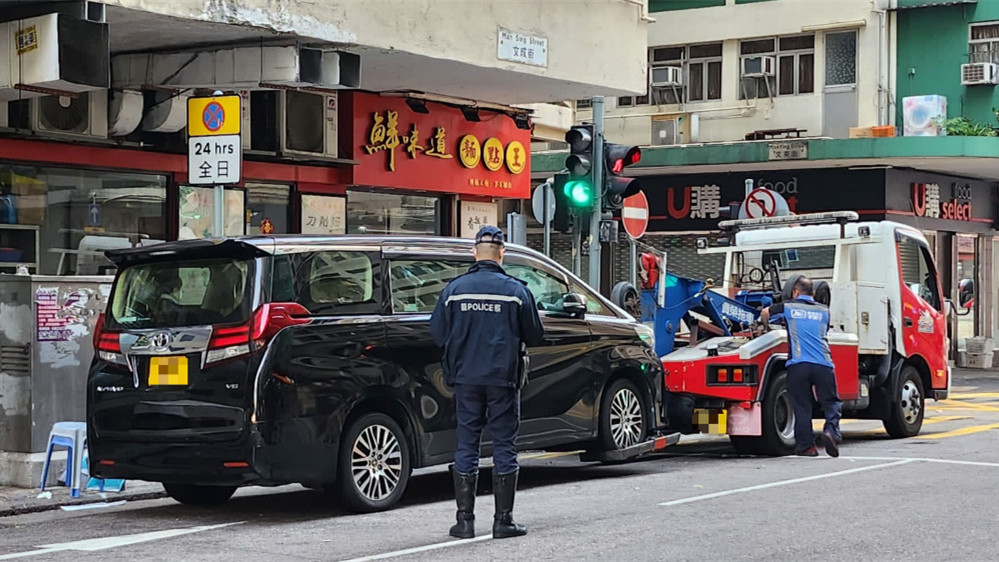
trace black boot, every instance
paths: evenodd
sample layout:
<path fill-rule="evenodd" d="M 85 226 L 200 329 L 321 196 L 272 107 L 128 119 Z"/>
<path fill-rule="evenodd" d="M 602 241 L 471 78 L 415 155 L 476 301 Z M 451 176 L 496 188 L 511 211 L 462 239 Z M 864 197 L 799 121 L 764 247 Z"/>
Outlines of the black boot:
<path fill-rule="evenodd" d="M 493 483 L 496 509 L 494 518 L 493 533 L 493 538 L 508 538 L 522 536 L 527 534 L 527 528 L 513 522 L 512 513 L 518 478 L 519 470 L 507 474 L 499 475 L 494 473 Z"/>
<path fill-rule="evenodd" d="M 468 475 L 460 473 L 452 468 L 452 472 L 457 506 L 456 523 L 450 530 L 450 536 L 465 539 L 475 537 L 474 524 L 474 508 L 478 474 L 477 470 Z"/>

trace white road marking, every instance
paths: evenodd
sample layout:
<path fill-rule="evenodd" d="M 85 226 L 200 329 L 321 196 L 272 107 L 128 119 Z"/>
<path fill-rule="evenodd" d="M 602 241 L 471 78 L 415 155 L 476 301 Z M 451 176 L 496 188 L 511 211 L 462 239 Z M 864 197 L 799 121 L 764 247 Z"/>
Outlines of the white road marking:
<path fill-rule="evenodd" d="M 792 484 L 828 478 L 832 477 L 885 468 L 916 462 L 916 459 L 904 459 L 894 462 L 870 466 L 861 467 L 835 472 L 774 482 L 770 483 L 735 489 L 660 503 L 659 506 L 671 506 L 689 503 L 742 493 L 772 488 Z"/>
<path fill-rule="evenodd" d="M 492 538 L 492 534 L 487 534 L 470 539 L 455 540 L 402 550 L 352 559 L 344 562 L 364 562 L 385 559 L 434 550 L 477 542 Z"/>
<path fill-rule="evenodd" d="M 968 461 L 947 459 L 927 458 L 884 457 L 840 457 L 840 459 L 847 460 L 866 460 L 889 461 L 909 460 L 914 461 L 934 463 L 951 464 L 973 466 L 994 467 L 999 468 L 999 463 L 979 461 Z"/>
<path fill-rule="evenodd" d="M 72 542 L 43 545 L 39 546 L 38 550 L 0 555 L 0 560 L 6 560 L 65 551 L 76 551 L 91 552 L 157 540 L 175 537 L 194 533 L 222 528 L 243 523 L 243 521 L 223 524 L 149 532 L 136 534 L 90 539 Z"/>

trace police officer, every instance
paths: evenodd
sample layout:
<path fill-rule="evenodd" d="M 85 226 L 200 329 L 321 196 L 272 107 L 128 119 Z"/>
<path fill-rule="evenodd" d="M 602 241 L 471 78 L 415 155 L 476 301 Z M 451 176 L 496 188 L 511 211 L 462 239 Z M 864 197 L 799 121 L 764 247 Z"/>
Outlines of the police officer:
<path fill-rule="evenodd" d="M 789 338 L 790 357 L 786 364 L 787 370 L 787 384 L 795 415 L 795 426 L 796 454 L 802 456 L 818 456 L 812 425 L 813 385 L 824 412 L 826 421 L 822 435 L 826 452 L 833 457 L 839 457 L 839 444 L 842 439 L 839 426 L 842 404 L 838 396 L 834 369 L 827 334 L 830 324 L 830 317 L 828 308 L 814 300 L 814 288 L 811 279 L 801 275 L 794 283 L 793 298 L 790 302 L 776 304 L 762 311 L 761 322 L 765 323 L 781 320 L 786 324 Z"/>
<path fill-rule="evenodd" d="M 487 422 L 493 439 L 493 485 L 495 500 L 493 538 L 509 538 L 526 534 L 526 528 L 513 522 L 512 513 L 519 470 L 515 444 L 520 422 L 520 388 L 526 368 L 523 352 L 526 346 L 540 345 L 543 335 L 543 329 L 534 298 L 525 283 L 505 273 L 501 265 L 505 249 L 503 232 L 494 226 L 485 226 L 476 234 L 474 252 L 476 262 L 467 273 L 452 280 L 442 293 L 431 318 L 430 327 L 435 342 L 444 349 L 443 370 L 446 381 L 454 388 L 457 422 L 457 449 L 452 473 L 457 506 L 457 524 L 450 528 L 450 535 L 459 538 L 474 538 L 474 506 L 482 432 Z"/>

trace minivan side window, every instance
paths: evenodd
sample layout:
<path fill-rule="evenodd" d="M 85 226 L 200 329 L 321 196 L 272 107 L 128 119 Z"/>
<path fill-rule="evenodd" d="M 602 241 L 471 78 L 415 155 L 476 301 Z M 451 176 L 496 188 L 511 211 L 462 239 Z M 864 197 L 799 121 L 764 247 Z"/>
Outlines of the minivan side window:
<path fill-rule="evenodd" d="M 392 260 L 390 268 L 390 289 L 393 312 L 398 313 L 428 313 L 433 311 L 443 290 L 452 279 L 467 272 L 472 263 L 470 261 L 433 259 L 416 259 L 412 260 Z"/>
<path fill-rule="evenodd" d="M 568 291 L 568 286 L 562 278 L 553 273 L 537 267 L 533 264 L 519 261 L 503 265 L 504 270 L 510 275 L 524 281 L 535 299 L 540 310 L 560 311 L 562 298 Z"/>
<path fill-rule="evenodd" d="M 935 269 L 928 249 L 914 240 L 902 237 L 897 244 L 900 258 L 903 282 L 906 286 L 938 311 L 943 309 L 938 287 Z"/>
<path fill-rule="evenodd" d="M 593 294 L 588 288 L 584 288 L 580 283 L 573 282 L 571 292 L 584 295 L 586 299 L 587 314 L 612 317 L 618 316 L 613 312 L 598 299 Z"/>
<path fill-rule="evenodd" d="M 302 260 L 295 270 L 297 301 L 304 306 L 314 315 L 373 314 L 380 312 L 380 287 L 379 258 L 376 252 L 329 250 L 294 257 L 291 262 Z"/>

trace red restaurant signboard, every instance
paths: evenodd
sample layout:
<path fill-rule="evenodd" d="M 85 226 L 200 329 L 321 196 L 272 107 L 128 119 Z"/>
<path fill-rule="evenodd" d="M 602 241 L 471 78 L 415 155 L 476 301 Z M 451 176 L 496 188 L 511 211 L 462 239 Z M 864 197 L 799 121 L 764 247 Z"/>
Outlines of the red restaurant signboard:
<path fill-rule="evenodd" d="M 503 198 L 528 198 L 530 194 L 530 131 L 518 128 L 511 117 L 493 112 L 479 111 L 480 122 L 467 121 L 460 109 L 442 104 L 425 102 L 429 113 L 416 113 L 401 97 L 387 97 L 352 91 L 348 103 L 340 106 L 352 115 L 348 157 L 359 162 L 348 170 L 350 184 L 411 189 Z"/>

